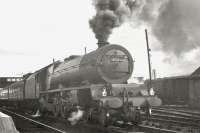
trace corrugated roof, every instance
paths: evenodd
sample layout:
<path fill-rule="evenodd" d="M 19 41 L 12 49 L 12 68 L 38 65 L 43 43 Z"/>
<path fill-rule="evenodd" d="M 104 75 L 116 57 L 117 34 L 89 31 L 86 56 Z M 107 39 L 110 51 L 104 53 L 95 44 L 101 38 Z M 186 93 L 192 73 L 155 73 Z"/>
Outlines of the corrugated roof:
<path fill-rule="evenodd" d="M 194 76 L 200 76 L 200 67 L 199 67 L 193 72 L 191 73 L 193 74 L 189 75 L 193 77 Z"/>

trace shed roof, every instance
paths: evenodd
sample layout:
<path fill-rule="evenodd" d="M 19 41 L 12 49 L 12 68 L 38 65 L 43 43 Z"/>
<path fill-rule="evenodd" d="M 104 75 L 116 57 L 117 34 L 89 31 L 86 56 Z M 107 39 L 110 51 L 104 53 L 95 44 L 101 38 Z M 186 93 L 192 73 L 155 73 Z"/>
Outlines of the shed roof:
<path fill-rule="evenodd" d="M 194 77 L 198 76 L 196 77 L 200 76 L 200 67 L 199 67 L 193 72 L 191 72 L 193 73 L 189 76 Z"/>

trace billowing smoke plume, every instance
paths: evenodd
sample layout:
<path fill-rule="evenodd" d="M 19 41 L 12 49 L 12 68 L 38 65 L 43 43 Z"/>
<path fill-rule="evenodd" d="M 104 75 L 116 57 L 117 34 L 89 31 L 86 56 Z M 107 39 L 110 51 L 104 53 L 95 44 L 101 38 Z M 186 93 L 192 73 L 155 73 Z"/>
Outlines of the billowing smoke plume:
<path fill-rule="evenodd" d="M 99 42 L 107 42 L 109 36 L 112 32 L 112 29 L 116 27 L 118 27 L 128 18 L 130 18 L 130 8 L 127 4 L 127 1 L 121 0 L 94 0 L 93 3 L 95 7 L 97 12 L 95 16 L 89 21 L 90 26 L 95 34 L 95 36 Z"/>
<path fill-rule="evenodd" d="M 189 51 L 199 47 L 200 45 L 199 41 L 200 39 L 200 25 L 199 27 L 200 19 L 200 0 L 187 1 L 189 0 L 93 0 L 97 12 L 95 16 L 90 20 L 90 25 L 95 34 L 96 38 L 101 42 L 102 41 L 106 42 L 109 36 L 112 32 L 112 29 L 121 25 L 125 20 L 129 20 L 131 22 L 139 24 L 141 23 L 145 23 L 151 27 L 151 31 L 160 42 L 161 46 L 161 50 L 167 53 L 172 53 L 178 57 L 184 54 Z"/>
<path fill-rule="evenodd" d="M 190 73 L 199 66 L 200 48 L 200 25 L 199 27 L 200 19 L 200 0 L 194 0 L 190 1 L 186 0 L 144 0 L 141 3 L 141 0 L 136 0 L 140 2 L 139 7 L 140 9 L 135 16 L 137 21 L 135 22 L 144 22 L 150 27 L 153 34 L 157 39 L 160 43 L 160 48 L 166 55 L 163 61 L 168 64 L 172 66 L 179 71 L 178 74 L 186 73 Z M 151 47 L 155 47 L 153 43 L 151 43 Z"/>
<path fill-rule="evenodd" d="M 179 57 L 192 50 L 200 46 L 199 39 L 200 41 L 200 29 L 199 25 L 200 21 L 200 13 L 199 15 L 200 10 L 199 5 L 200 7 L 200 1 L 196 0 L 191 1 L 185 0 L 161 0 L 163 1 L 157 0 L 136 0 L 135 4 L 136 3 L 140 3 L 134 7 L 137 7 L 140 11 L 135 8 L 133 12 L 137 12 L 135 16 L 131 16 L 137 18 L 136 22 L 137 21 L 144 22 L 148 24 L 151 28 L 153 33 L 160 42 L 162 50 L 167 53 L 171 53 Z"/>
<path fill-rule="evenodd" d="M 182 55 L 189 51 L 194 49 L 200 46 L 199 39 L 200 41 L 200 29 L 199 25 L 200 21 L 200 13 L 199 15 L 200 10 L 199 5 L 200 7 L 200 1 L 196 0 L 191 1 L 185 0 L 169 0 L 169 1 L 165 3 L 159 11 L 159 15 L 155 22 L 152 26 L 153 33 L 156 35 L 157 39 L 161 42 L 162 46 L 162 49 L 167 52 L 171 52 L 178 56 Z"/>

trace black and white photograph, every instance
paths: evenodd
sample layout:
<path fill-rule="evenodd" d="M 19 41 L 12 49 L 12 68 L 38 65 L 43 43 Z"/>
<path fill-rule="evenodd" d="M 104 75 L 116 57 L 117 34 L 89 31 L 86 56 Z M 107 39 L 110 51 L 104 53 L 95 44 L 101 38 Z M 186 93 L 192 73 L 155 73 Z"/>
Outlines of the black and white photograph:
<path fill-rule="evenodd" d="M 165 0 L 0 0 L 0 133 L 200 133 L 200 20 L 200 0 Z"/>

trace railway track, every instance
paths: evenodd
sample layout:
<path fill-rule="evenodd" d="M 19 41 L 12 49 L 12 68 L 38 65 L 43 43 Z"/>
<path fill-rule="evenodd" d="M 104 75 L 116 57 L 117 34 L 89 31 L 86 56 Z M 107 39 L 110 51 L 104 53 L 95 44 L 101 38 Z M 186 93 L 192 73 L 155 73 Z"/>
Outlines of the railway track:
<path fill-rule="evenodd" d="M 196 112 L 194 115 L 194 112 L 192 112 L 181 110 L 171 109 L 155 108 L 157 109 L 152 109 L 153 114 L 152 115 L 153 117 L 157 117 L 162 116 L 164 118 L 169 120 L 170 119 L 171 119 L 184 122 L 185 121 L 191 125 L 193 124 L 191 123 L 195 123 L 192 125 L 196 126 L 195 125 L 200 127 L 200 113 L 199 116 Z"/>
<path fill-rule="evenodd" d="M 181 133 L 181 132 L 173 130 L 165 129 L 152 126 L 143 125 L 139 125 L 139 129 L 140 127 L 142 131 L 149 133 Z"/>
<path fill-rule="evenodd" d="M 149 118 L 149 122 L 155 123 L 160 126 L 163 127 L 168 127 L 166 128 L 171 129 L 184 132 L 200 133 L 200 116 L 197 115 L 197 113 L 187 111 L 178 109 L 164 108 L 153 108 L 152 111 L 152 116 L 153 117 Z"/>
<path fill-rule="evenodd" d="M 187 120 L 189 120 L 200 121 L 200 115 L 193 115 L 188 113 L 184 113 L 173 111 L 165 110 L 155 109 L 157 110 L 152 109 L 152 112 L 155 114 L 165 114 L 173 116 L 182 117 L 183 117 Z"/>
<path fill-rule="evenodd" d="M 28 116 L 16 113 L 13 112 L 4 108 L 0 108 L 1 111 L 6 113 L 11 116 L 17 119 L 18 121 L 15 122 L 18 129 L 21 133 L 36 133 L 34 132 L 41 133 L 69 133 L 67 132 L 74 133 L 106 133 L 133 133 L 137 132 L 148 133 L 171 133 L 180 132 L 177 130 L 171 129 L 167 127 L 159 126 L 162 121 L 156 120 L 157 121 L 153 124 L 145 124 L 145 123 L 135 126 L 137 125 L 132 125 L 128 127 L 130 128 L 123 128 L 111 126 L 104 128 L 98 125 L 92 124 L 94 125 L 91 125 L 83 123 L 81 125 L 73 126 L 75 127 L 67 126 L 66 122 L 62 127 L 56 126 L 52 126 L 52 124 L 47 124 L 50 122 L 57 123 L 59 122 L 52 122 L 55 121 L 53 118 L 48 119 L 50 120 L 45 119 L 41 120 L 37 120 L 33 119 Z M 81 129 L 77 131 L 77 129 L 75 132 L 74 128 L 78 128 Z M 20 122 L 18 119 L 20 118 Z M 64 122 L 66 121 L 61 121 Z M 22 124 L 19 123 L 24 123 Z M 67 131 L 66 129 L 67 127 Z"/>
<path fill-rule="evenodd" d="M 151 125 L 147 125 L 141 124 L 133 127 L 131 127 L 135 129 L 129 129 L 131 128 L 128 129 L 116 127 L 108 127 L 111 131 L 113 133 L 113 132 L 120 133 L 179 133 L 179 132 L 175 130 L 171 130 L 158 127 L 153 126 Z"/>
<path fill-rule="evenodd" d="M 40 133 L 68 133 L 66 132 L 61 130 L 54 127 L 50 126 L 46 124 L 30 118 L 26 116 L 16 113 L 13 112 L 9 110 L 2 108 L 0 108 L 0 112 L 1 111 L 11 116 L 12 116 L 13 119 L 16 127 L 20 133 L 37 133 L 35 132 Z"/>
<path fill-rule="evenodd" d="M 180 108 L 182 109 L 178 108 L 172 107 L 174 108 L 166 107 L 154 107 L 153 110 L 168 111 L 176 112 L 180 114 L 181 113 L 186 114 L 190 116 L 196 116 L 200 118 L 200 111 L 192 111 L 187 108 Z"/>
<path fill-rule="evenodd" d="M 153 119 L 153 120 L 151 119 L 148 121 L 146 125 L 149 127 L 150 126 L 151 128 L 146 128 L 148 129 L 145 131 L 150 131 L 151 133 L 151 129 L 153 126 L 155 128 L 156 132 L 162 133 L 164 132 L 165 133 L 165 132 L 168 133 L 166 132 L 173 133 L 177 132 L 180 133 L 200 133 L 200 129 L 198 127 L 188 126 L 188 125 L 186 126 L 182 125 L 182 123 L 171 120 L 167 120 L 156 118 L 158 119 Z M 146 127 L 143 127 L 143 131 L 145 128 Z M 162 130 L 159 132 L 160 128 Z M 152 133 L 154 133 L 153 131 Z"/>
<path fill-rule="evenodd" d="M 69 125 L 66 120 L 60 119 L 54 118 L 56 117 L 48 116 L 48 115 L 43 117 L 31 118 L 31 115 L 28 113 L 19 113 L 19 111 L 18 110 L 16 114 L 13 109 L 9 110 L 11 109 L 0 108 L 0 111 L 4 112 L 6 114 L 10 115 L 14 120 L 15 124 L 17 128 L 20 133 L 95 133 L 103 133 L 105 130 L 100 129 L 98 126 L 88 126 L 87 124 L 79 123 L 73 126 Z M 18 124 L 21 123 L 23 124 Z"/>

